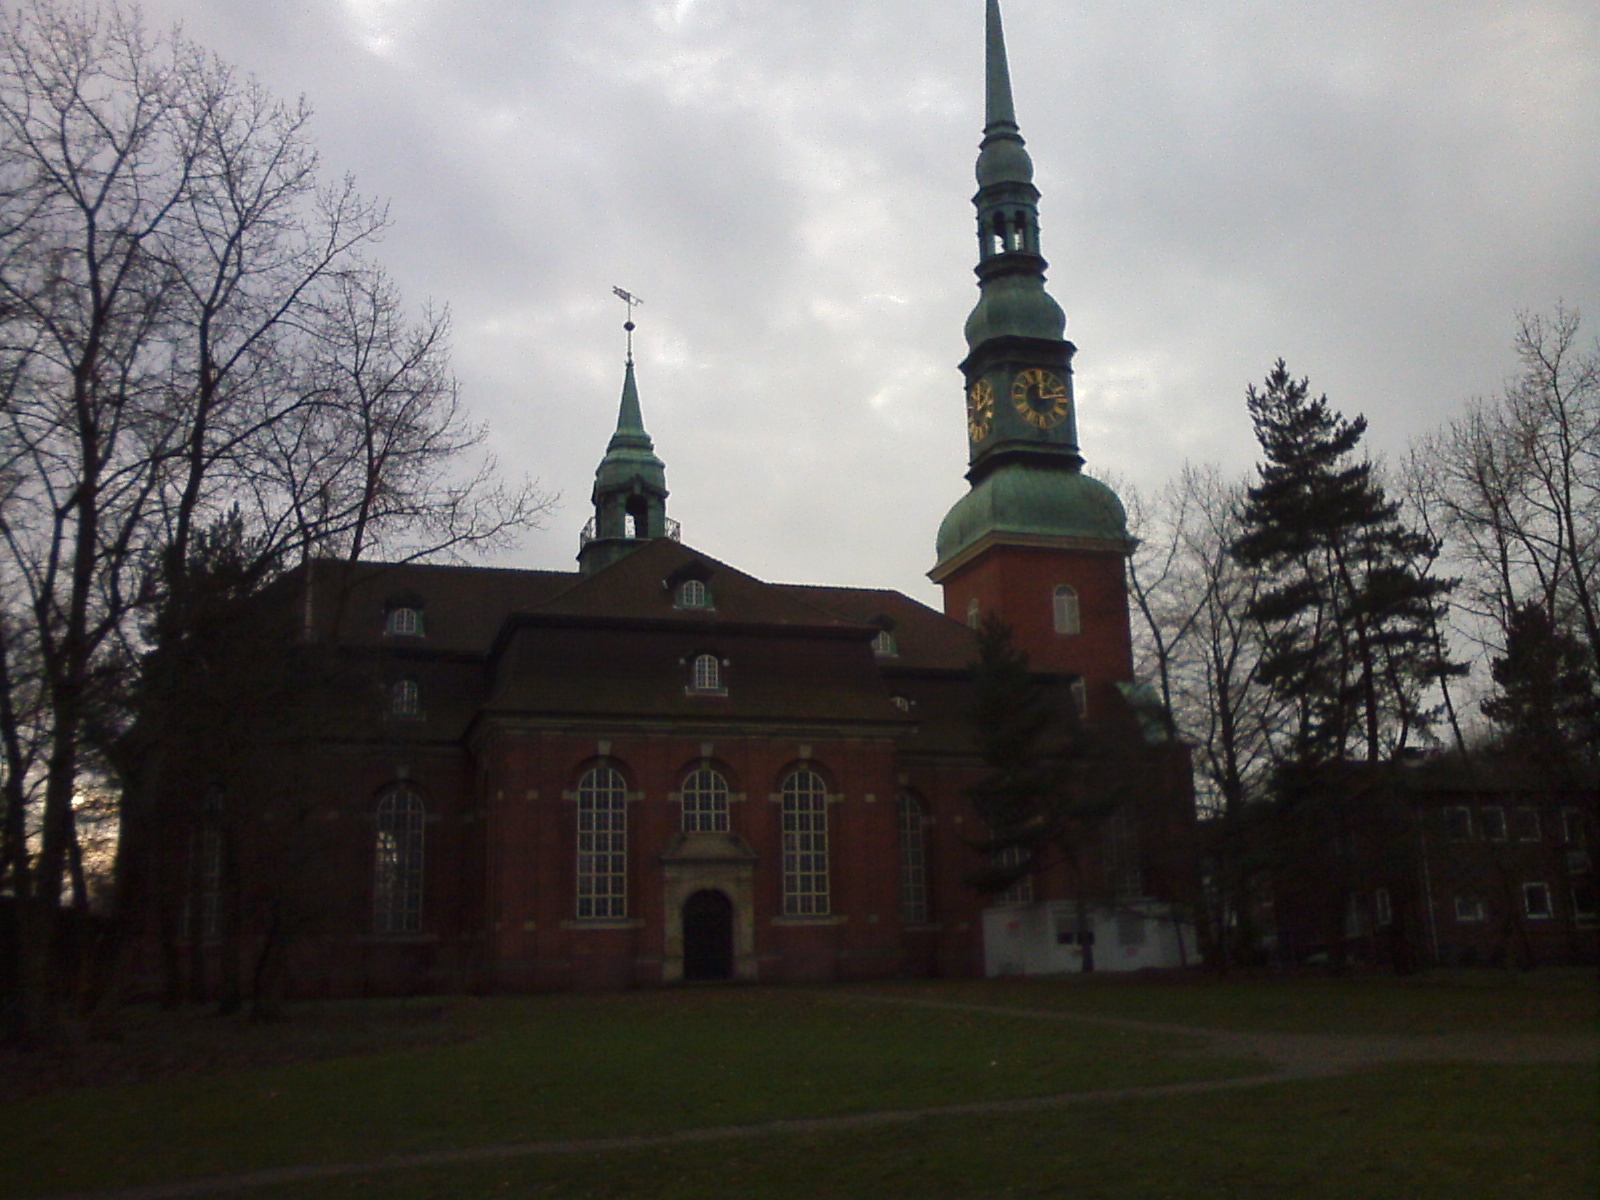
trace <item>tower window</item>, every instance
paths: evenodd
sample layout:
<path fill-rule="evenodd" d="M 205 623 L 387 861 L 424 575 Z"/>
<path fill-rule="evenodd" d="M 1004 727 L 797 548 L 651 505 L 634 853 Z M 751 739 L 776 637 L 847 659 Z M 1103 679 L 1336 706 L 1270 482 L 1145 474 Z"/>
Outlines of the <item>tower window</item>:
<path fill-rule="evenodd" d="M 878 657 L 893 657 L 897 655 L 897 646 L 893 632 L 889 630 L 881 630 L 874 638 L 872 643 L 874 655 Z"/>
<path fill-rule="evenodd" d="M 966 622 L 969 627 L 976 629 L 980 623 L 980 606 L 978 598 L 974 597 L 969 600 L 966 611 Z"/>
<path fill-rule="evenodd" d="M 690 690 L 695 692 L 720 694 L 726 691 L 722 677 L 720 660 L 714 654 L 702 654 L 695 657 L 692 661 Z"/>
<path fill-rule="evenodd" d="M 1078 635 L 1081 629 L 1079 597 L 1075 589 L 1069 585 L 1062 584 L 1055 587 L 1053 595 L 1053 609 L 1054 629 L 1056 633 L 1066 635 Z"/>
<path fill-rule="evenodd" d="M 708 594 L 705 584 L 698 580 L 686 580 L 679 586 L 677 602 L 679 607 L 686 608 L 703 608 L 708 607 Z"/>

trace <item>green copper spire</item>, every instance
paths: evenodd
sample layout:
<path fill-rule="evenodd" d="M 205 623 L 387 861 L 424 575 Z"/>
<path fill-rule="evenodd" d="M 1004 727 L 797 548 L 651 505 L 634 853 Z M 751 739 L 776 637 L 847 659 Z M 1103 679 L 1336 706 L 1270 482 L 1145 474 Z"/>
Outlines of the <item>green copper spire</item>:
<path fill-rule="evenodd" d="M 1046 264 L 1041 255 L 1038 214 L 1039 193 L 1033 182 L 1033 166 L 1016 120 L 998 0 L 986 0 L 986 123 L 976 166 L 979 189 L 973 200 L 977 212 L 980 258 L 977 270 L 982 294 L 965 327 L 969 349 L 975 350 L 984 342 L 999 337 L 1014 336 L 1060 340 L 1065 330 L 1065 314 L 1043 288 Z"/>
<path fill-rule="evenodd" d="M 595 515 L 583 532 L 579 555 L 580 569 L 589 574 L 619 558 L 650 539 L 676 535 L 676 524 L 666 518 L 665 502 L 668 495 L 664 464 L 655 454 L 652 440 L 644 428 L 631 348 L 632 320 L 625 325 L 630 337 L 616 428 L 597 470 L 592 495 Z"/>
<path fill-rule="evenodd" d="M 1033 545 L 1059 542 L 1113 548 L 1120 553 L 1126 545 L 1125 514 L 1114 492 L 1082 474 L 1071 363 L 1076 349 L 1064 336 L 1066 320 L 1061 308 L 1046 290 L 1033 166 L 1017 123 L 998 0 L 986 0 L 985 125 L 976 165 L 978 189 L 974 196 L 980 251 L 976 269 L 980 296 L 964 327 L 969 353 L 960 366 L 966 379 L 971 491 L 950 511 L 938 534 L 936 581 L 996 539 Z"/>

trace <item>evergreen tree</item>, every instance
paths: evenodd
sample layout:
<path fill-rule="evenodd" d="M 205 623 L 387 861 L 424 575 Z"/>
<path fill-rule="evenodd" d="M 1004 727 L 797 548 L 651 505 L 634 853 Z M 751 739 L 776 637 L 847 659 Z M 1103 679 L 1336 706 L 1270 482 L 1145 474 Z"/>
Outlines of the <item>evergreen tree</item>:
<path fill-rule="evenodd" d="M 1031 672 L 1026 655 L 1013 645 L 1010 627 L 990 616 L 979 629 L 979 658 L 974 667 L 975 698 L 972 721 L 979 754 L 987 769 L 983 777 L 966 791 L 987 834 L 970 842 L 988 861 L 967 879 L 978 891 L 997 896 L 1045 867 L 1065 866 L 1076 894 L 1079 938 L 1085 972 L 1094 970 L 1093 948 L 1089 933 L 1090 894 L 1099 877 L 1102 828 L 1143 777 L 1138 763 L 1115 732 L 1099 729 L 1095 738 L 1086 737 L 1064 680 L 1041 677 Z"/>
<path fill-rule="evenodd" d="M 1375 764 L 1429 723 L 1421 700 L 1428 685 L 1459 669 L 1439 652 L 1434 632 L 1443 600 L 1455 583 L 1423 574 L 1438 552 L 1437 542 L 1408 528 L 1374 476 L 1372 464 L 1356 455 L 1367 425 L 1363 417 L 1348 421 L 1322 397 L 1311 399 L 1309 379 L 1294 380 L 1280 358 L 1260 389 L 1248 388 L 1247 401 L 1264 459 L 1258 466 L 1259 482 L 1248 490 L 1241 535 L 1231 549 L 1241 564 L 1264 573 L 1263 585 L 1249 611 L 1267 633 L 1261 676 L 1291 707 L 1296 719 L 1277 755 L 1280 766 L 1301 770 L 1356 757 Z"/>
<path fill-rule="evenodd" d="M 1498 692 L 1481 703 L 1484 713 L 1500 727 L 1507 748 L 1559 779 L 1572 779 L 1593 765 L 1600 736 L 1600 695 L 1583 640 L 1559 628 L 1542 605 L 1533 601 L 1514 610 L 1508 625 L 1504 655 L 1493 660 L 1490 670 Z"/>

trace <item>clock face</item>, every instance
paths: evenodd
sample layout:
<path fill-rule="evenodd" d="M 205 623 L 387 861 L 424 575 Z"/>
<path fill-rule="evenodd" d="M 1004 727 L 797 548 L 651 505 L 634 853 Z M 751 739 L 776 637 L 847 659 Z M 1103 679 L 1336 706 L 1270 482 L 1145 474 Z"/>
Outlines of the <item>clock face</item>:
<path fill-rule="evenodd" d="M 979 442 L 988 436 L 993 419 L 995 399 L 993 387 L 987 380 L 980 379 L 972 383 L 968 391 L 967 406 L 969 439 L 974 442 Z"/>
<path fill-rule="evenodd" d="M 1011 397 L 1014 407 L 1023 418 L 1038 429 L 1048 429 L 1062 422 L 1070 412 L 1071 401 L 1066 385 L 1060 376 L 1049 370 L 1041 368 L 1029 368 L 1019 373 L 1012 384 Z"/>

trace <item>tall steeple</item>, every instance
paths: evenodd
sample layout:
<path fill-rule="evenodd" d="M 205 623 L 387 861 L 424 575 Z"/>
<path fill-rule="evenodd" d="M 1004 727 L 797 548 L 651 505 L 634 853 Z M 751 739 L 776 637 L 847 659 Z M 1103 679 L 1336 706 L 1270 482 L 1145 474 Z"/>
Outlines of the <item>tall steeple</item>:
<path fill-rule="evenodd" d="M 595 514 L 583 532 L 578 558 L 582 573 L 590 574 L 619 559 L 649 539 L 676 535 L 676 524 L 666 517 L 667 490 L 664 464 L 655 454 L 652 440 L 644 428 L 632 352 L 632 333 L 635 327 L 630 318 L 624 326 L 629 338 L 617 425 L 597 470 L 592 495 Z"/>
<path fill-rule="evenodd" d="M 960 367 L 965 379 L 970 491 L 949 511 L 938 532 L 936 565 L 929 576 L 944 587 L 946 614 L 962 620 L 993 613 L 1009 624 L 1036 667 L 1080 675 L 1096 709 L 1113 683 L 1132 678 L 1123 560 L 1130 547 L 1123 507 L 1112 490 L 1082 473 L 1071 363 L 1077 348 L 1065 338 L 1066 315 L 1046 290 L 1033 165 L 1017 122 L 998 0 L 986 0 L 985 125 L 976 164 L 979 297 L 964 326 L 968 353 Z"/>

